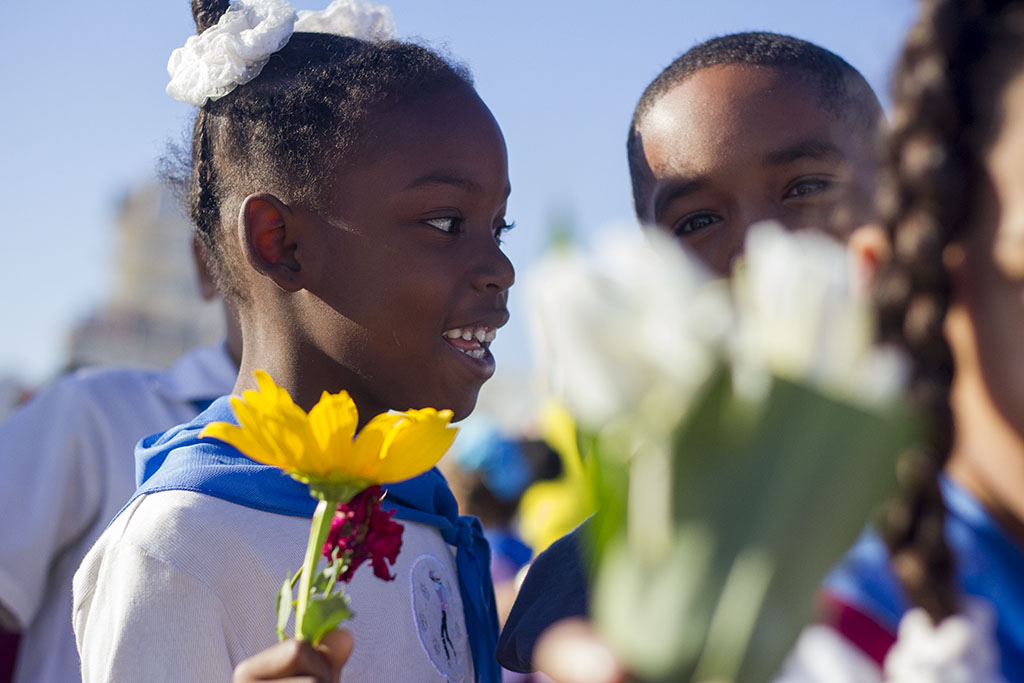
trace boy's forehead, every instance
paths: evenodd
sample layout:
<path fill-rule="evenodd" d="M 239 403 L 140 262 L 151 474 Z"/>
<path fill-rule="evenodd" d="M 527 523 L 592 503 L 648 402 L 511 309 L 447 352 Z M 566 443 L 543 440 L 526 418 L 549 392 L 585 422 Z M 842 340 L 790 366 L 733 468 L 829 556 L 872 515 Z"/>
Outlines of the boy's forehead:
<path fill-rule="evenodd" d="M 745 65 L 719 65 L 697 71 L 664 93 L 650 108 L 639 123 L 639 131 L 648 165 L 656 177 L 668 171 L 702 172 L 704 166 L 722 157 L 723 150 L 756 156 L 803 141 L 813 140 L 834 145 L 842 155 L 871 155 L 873 142 L 870 135 L 858 134 L 853 116 L 841 116 L 826 98 L 814 76 L 798 69 Z"/>

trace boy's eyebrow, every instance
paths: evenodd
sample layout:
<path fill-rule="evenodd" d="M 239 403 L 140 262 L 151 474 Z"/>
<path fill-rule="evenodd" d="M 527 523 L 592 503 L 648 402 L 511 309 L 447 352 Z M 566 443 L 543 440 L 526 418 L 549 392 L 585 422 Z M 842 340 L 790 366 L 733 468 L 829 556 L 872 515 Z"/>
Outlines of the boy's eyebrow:
<path fill-rule="evenodd" d="M 840 161 L 845 160 L 845 156 L 837 146 L 829 142 L 815 139 L 808 139 L 799 141 L 783 148 L 767 152 L 762 159 L 762 164 L 766 166 L 775 166 L 784 165 L 805 158 Z"/>
<path fill-rule="evenodd" d="M 673 201 L 683 198 L 706 187 L 708 183 L 707 179 L 699 177 L 692 179 L 684 179 L 678 182 L 663 186 L 657 191 L 654 198 L 655 202 L 653 215 L 656 221 L 666 206 Z"/>

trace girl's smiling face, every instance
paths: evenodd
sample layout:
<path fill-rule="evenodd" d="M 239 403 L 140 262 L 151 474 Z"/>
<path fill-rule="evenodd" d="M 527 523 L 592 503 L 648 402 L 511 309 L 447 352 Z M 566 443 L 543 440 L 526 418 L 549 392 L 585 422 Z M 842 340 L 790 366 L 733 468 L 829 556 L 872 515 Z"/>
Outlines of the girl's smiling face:
<path fill-rule="evenodd" d="M 492 114 L 471 88 L 457 87 L 405 105 L 401 110 L 380 116 L 367 134 L 375 137 L 336 177 L 328 213 L 311 221 L 310 234 L 302 247 L 303 269 L 309 269 L 304 310 L 312 347 L 325 356 L 308 364 L 325 373 L 324 382 L 350 391 L 364 416 L 387 410 L 429 407 L 453 410 L 457 420 L 470 414 L 481 386 L 494 372 L 494 359 L 487 347 L 507 318 L 507 293 L 514 281 L 514 269 L 499 245 L 507 226 L 505 212 L 510 189 L 504 140 Z"/>

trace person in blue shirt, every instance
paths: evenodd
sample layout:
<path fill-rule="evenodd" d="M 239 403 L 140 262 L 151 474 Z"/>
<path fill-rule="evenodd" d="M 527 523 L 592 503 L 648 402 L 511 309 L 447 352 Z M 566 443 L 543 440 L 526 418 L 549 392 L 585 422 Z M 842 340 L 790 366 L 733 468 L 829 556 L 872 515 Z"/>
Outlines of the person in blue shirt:
<path fill-rule="evenodd" d="M 720 274 L 728 273 L 732 261 L 741 253 L 748 226 L 762 220 L 775 220 L 791 229 L 816 227 L 844 239 L 853 228 L 872 221 L 876 171 L 874 144 L 883 114 L 873 91 L 861 75 L 837 55 L 804 40 L 771 33 L 755 32 L 721 36 L 693 47 L 666 67 L 641 95 L 628 130 L 627 151 L 637 219 L 677 238 Z M 499 640 L 498 659 L 505 668 L 522 672 L 534 669 L 533 652 L 539 635 L 558 619 L 587 614 L 586 572 L 580 555 L 583 531 L 577 530 L 539 556 L 528 573 Z"/>

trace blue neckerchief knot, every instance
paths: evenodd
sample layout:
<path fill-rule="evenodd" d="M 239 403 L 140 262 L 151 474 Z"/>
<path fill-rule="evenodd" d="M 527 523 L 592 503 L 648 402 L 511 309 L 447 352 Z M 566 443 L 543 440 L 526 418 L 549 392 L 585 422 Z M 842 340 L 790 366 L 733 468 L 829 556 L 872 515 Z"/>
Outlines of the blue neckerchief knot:
<path fill-rule="evenodd" d="M 198 439 L 199 432 L 208 424 L 217 421 L 237 423 L 227 396 L 216 400 L 192 422 L 142 440 L 136 450 L 136 470 L 139 487 L 132 498 L 159 491 L 182 490 L 202 493 L 258 510 L 310 519 L 317 504 L 305 485 L 286 476 L 279 469 L 257 463 L 227 444 L 219 441 Z M 490 571 L 490 550 L 478 519 L 468 516 L 459 516 L 457 503 L 441 473 L 436 468 L 411 480 L 388 486 L 383 505 L 386 509 L 394 509 L 396 518 L 437 528 L 445 542 L 455 547 L 460 591 L 477 682 L 499 683 L 502 673 L 494 655 L 498 632 L 497 613 Z"/>

